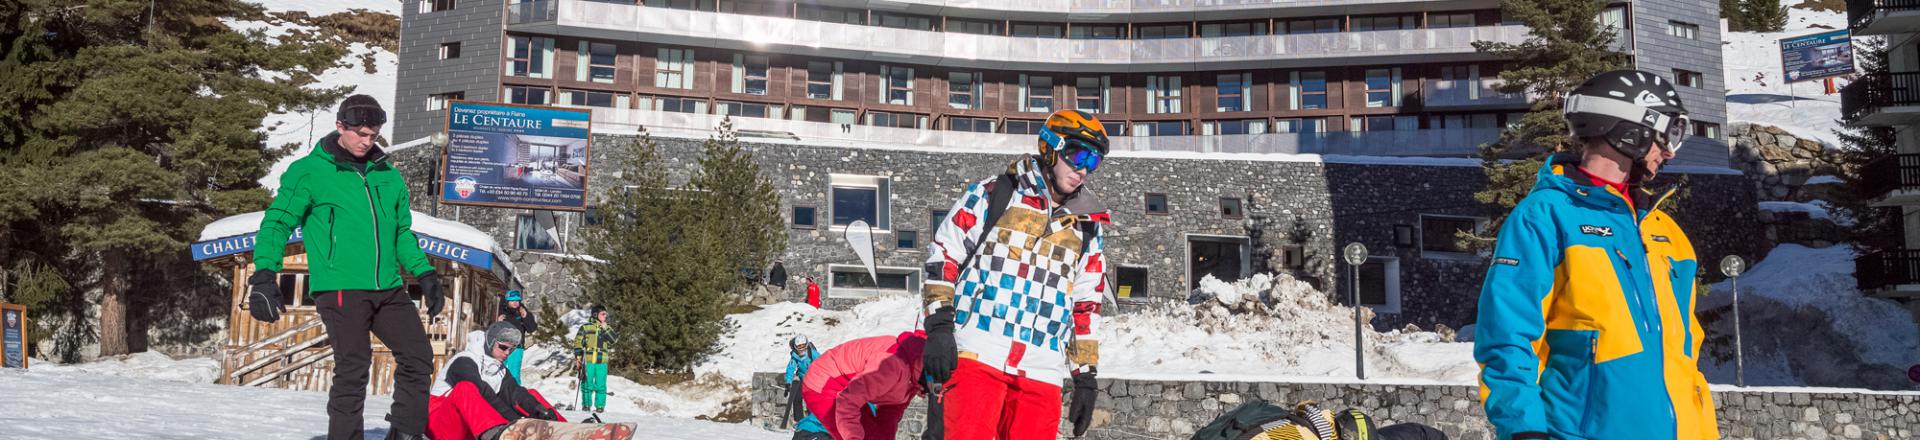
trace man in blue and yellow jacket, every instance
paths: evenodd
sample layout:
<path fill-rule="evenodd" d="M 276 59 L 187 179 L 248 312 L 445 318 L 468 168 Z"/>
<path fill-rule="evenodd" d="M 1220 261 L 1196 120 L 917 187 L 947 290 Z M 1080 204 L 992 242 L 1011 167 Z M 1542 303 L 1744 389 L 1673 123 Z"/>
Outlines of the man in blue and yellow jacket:
<path fill-rule="evenodd" d="M 1719 437 L 1709 387 L 1696 365 L 1703 332 L 1694 314 L 1696 259 L 1691 243 L 1661 205 L 1673 191 L 1657 194 L 1641 188 L 1677 151 L 1691 127 L 1672 84 L 1654 74 L 1632 69 L 1599 74 L 1568 95 L 1565 112 L 1574 136 L 1586 144 L 1579 163 L 1550 160 L 1542 167 L 1532 192 L 1518 204 L 1502 226 L 1479 301 L 1474 354 L 1482 369 L 1480 378 L 1485 409 L 1499 439 L 1711 439 Z"/>

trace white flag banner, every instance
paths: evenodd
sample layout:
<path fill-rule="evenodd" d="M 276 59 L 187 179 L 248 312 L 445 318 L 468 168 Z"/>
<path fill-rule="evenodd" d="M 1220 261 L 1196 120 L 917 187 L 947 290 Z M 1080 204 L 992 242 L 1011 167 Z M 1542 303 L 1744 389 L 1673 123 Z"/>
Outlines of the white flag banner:
<path fill-rule="evenodd" d="M 848 225 L 845 231 L 845 236 L 849 245 L 868 271 L 871 279 L 877 284 L 877 273 L 875 265 L 873 239 L 871 226 L 863 220 L 856 220 Z"/>

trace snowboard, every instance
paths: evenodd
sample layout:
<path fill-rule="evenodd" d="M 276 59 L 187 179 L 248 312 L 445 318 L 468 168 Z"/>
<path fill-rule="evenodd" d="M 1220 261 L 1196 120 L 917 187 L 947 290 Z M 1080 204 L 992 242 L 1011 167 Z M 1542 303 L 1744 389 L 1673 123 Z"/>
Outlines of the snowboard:
<path fill-rule="evenodd" d="M 629 422 L 602 424 L 572 423 L 557 422 L 533 419 L 523 419 L 514 423 L 497 438 L 501 440 L 630 440 L 636 432 L 637 424 Z"/>

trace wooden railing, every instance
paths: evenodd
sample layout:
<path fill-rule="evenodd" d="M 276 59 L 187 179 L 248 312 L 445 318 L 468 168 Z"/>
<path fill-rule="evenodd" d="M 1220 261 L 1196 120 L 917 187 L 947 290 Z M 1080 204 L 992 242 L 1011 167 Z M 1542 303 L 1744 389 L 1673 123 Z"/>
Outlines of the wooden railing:
<path fill-rule="evenodd" d="M 277 369 L 271 374 L 265 375 L 245 383 L 249 386 L 255 386 L 266 383 L 300 367 L 304 367 L 328 356 L 309 355 L 294 361 L 291 357 L 298 353 L 327 342 L 328 338 L 324 332 L 311 339 L 296 342 L 278 349 L 267 355 L 259 357 L 242 366 L 227 371 L 226 383 L 241 383 L 243 378 L 249 374 L 276 363 L 284 363 L 288 366 Z M 226 354 L 229 360 L 252 359 L 254 354 L 287 341 L 302 333 L 323 325 L 318 317 Z M 333 350 L 329 349 L 323 352 L 329 356 Z"/>

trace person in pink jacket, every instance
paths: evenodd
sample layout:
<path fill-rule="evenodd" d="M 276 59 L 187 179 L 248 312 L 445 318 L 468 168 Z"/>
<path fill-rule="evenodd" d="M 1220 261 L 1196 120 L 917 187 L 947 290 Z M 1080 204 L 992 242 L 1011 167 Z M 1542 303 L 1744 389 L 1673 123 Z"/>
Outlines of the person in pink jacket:
<path fill-rule="evenodd" d="M 926 339 L 925 333 L 916 331 L 897 335 L 862 338 L 846 342 L 829 350 L 814 361 L 802 381 L 802 394 L 808 408 L 823 423 L 831 436 L 839 440 L 892 439 L 910 402 L 924 391 L 921 382 L 921 357 Z"/>

